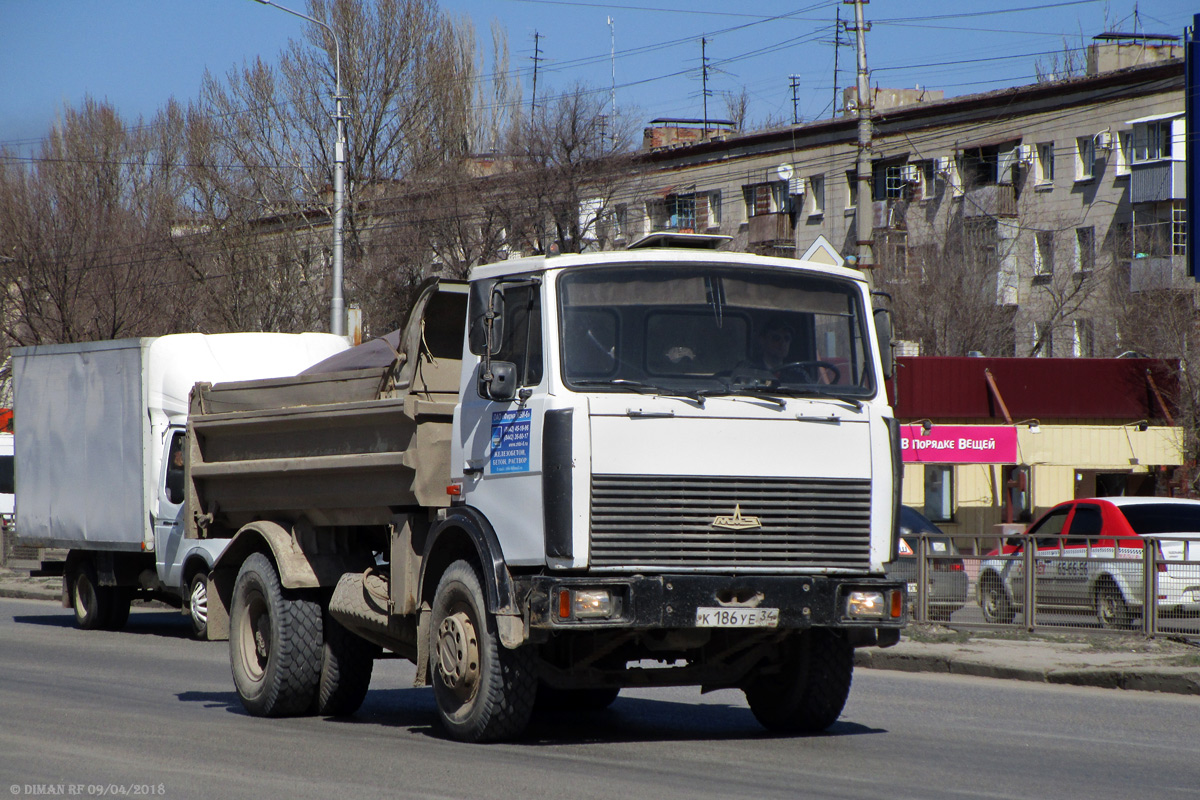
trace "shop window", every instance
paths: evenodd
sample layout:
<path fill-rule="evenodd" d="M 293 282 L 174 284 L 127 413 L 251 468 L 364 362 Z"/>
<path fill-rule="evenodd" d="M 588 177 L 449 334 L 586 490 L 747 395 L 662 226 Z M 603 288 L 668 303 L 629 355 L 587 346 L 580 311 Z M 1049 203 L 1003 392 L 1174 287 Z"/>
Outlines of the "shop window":
<path fill-rule="evenodd" d="M 953 511 L 953 467 L 949 465 L 926 465 L 924 477 L 925 492 L 924 515 L 929 519 L 936 522 L 952 521 Z"/>

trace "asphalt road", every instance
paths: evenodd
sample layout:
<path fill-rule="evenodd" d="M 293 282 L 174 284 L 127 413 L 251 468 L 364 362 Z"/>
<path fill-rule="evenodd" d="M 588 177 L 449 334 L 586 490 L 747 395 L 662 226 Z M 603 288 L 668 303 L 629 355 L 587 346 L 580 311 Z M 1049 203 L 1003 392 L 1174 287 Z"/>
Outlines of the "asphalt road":
<path fill-rule="evenodd" d="M 181 798 L 317 798 L 350 797 L 626 799 L 641 798 L 1068 798 L 1200 798 L 1200 698 L 1043 685 L 951 676 L 859 670 L 844 716 L 826 736 L 772 737 L 760 729 L 737 691 L 700 695 L 696 689 L 628 691 L 605 713 L 578 717 L 548 716 L 537 719 L 527 739 L 515 744 L 472 746 L 444 740 L 435 724 L 430 691 L 409 688 L 413 668 L 399 661 L 379 662 L 366 705 L 352 722 L 312 718 L 268 720 L 247 717 L 232 690 L 225 644 L 191 641 L 186 620 L 172 611 L 134 611 L 128 631 L 117 633 L 76 631 L 68 611 L 41 601 L 0 600 L 0 797 L 51 793 Z"/>

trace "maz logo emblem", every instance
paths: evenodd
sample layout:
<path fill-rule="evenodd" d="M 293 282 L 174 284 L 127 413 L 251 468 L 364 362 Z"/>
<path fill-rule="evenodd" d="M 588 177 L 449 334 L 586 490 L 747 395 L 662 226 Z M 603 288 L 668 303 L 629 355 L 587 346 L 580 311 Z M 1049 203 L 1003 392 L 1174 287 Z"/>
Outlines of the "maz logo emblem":
<path fill-rule="evenodd" d="M 731 516 L 718 516 L 713 519 L 710 527 L 732 530 L 745 530 L 758 528 L 762 527 L 759 517 L 755 516 L 743 516 L 740 510 L 740 504 L 735 505 L 735 513 Z"/>

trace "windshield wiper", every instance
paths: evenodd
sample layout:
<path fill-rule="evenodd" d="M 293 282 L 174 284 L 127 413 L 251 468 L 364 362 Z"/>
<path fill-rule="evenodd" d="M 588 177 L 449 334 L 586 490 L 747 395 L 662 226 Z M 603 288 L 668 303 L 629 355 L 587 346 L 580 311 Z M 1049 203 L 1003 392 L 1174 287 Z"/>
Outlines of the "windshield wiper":
<path fill-rule="evenodd" d="M 833 402 L 842 404 L 856 411 L 861 411 L 863 407 L 862 402 L 851 398 L 847 398 L 840 396 L 831 388 L 822 388 L 813 386 L 788 390 L 788 394 L 799 397 L 816 397 Z"/>
<path fill-rule="evenodd" d="M 698 393 L 704 397 L 735 397 L 739 395 L 746 395 L 773 403 L 782 409 L 786 407 L 786 400 L 778 396 L 778 392 L 771 387 L 756 385 L 727 385 L 723 388 L 702 390 Z"/>
<path fill-rule="evenodd" d="M 687 390 L 669 388 L 628 379 L 618 378 L 608 380 L 600 379 L 576 380 L 571 382 L 577 386 L 610 386 L 628 389 L 640 394 L 655 395 L 691 400 L 703 408 L 704 398 L 699 392 Z"/>

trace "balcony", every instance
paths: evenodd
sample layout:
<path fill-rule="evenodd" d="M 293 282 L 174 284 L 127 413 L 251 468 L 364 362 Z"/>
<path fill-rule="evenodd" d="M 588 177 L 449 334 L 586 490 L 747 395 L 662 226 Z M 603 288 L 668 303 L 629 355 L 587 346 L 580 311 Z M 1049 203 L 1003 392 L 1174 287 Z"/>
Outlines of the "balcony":
<path fill-rule="evenodd" d="M 883 200 L 873 201 L 872 205 L 873 219 L 873 230 L 906 230 L 906 213 L 909 205 L 908 201 L 902 198 L 890 198 Z"/>
<path fill-rule="evenodd" d="M 748 244 L 753 245 L 793 244 L 795 238 L 791 215 L 787 213 L 767 213 L 750 217 L 748 221 Z"/>
<path fill-rule="evenodd" d="M 1161 202 L 1175 200 L 1182 200 L 1186 198 L 1185 161 L 1158 160 L 1149 162 L 1135 163 L 1131 166 L 1129 197 L 1131 203 Z"/>
<path fill-rule="evenodd" d="M 1130 260 L 1129 283 L 1130 292 L 1189 288 L 1190 281 L 1185 274 L 1185 256 L 1149 256 Z"/>
<path fill-rule="evenodd" d="M 993 184 L 968 189 L 963 195 L 963 215 L 967 217 L 1015 217 L 1019 214 L 1015 186 L 1011 184 Z"/>

